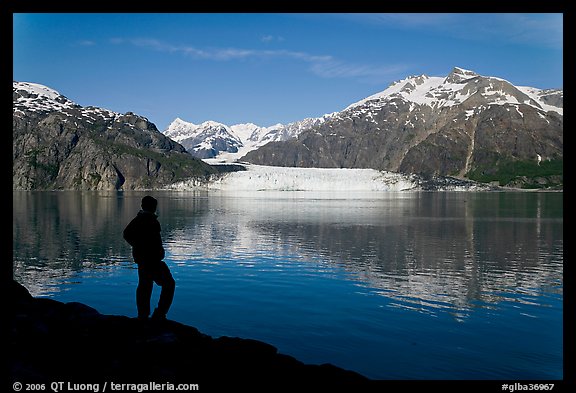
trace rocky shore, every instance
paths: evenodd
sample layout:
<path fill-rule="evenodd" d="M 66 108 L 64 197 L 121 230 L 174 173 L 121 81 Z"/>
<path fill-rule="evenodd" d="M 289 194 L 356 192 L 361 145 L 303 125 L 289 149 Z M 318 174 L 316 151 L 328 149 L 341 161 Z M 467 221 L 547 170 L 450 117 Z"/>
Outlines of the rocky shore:
<path fill-rule="evenodd" d="M 178 384 L 187 384 L 187 390 L 211 391 L 286 391 L 285 389 L 304 391 L 367 391 L 374 383 L 362 375 L 327 364 L 319 365 L 305 364 L 290 356 L 280 354 L 274 346 L 256 340 L 227 337 L 213 338 L 192 327 L 173 321 L 143 321 L 125 316 L 100 314 L 97 310 L 81 303 L 74 302 L 64 303 L 47 298 L 35 298 L 19 283 L 11 281 L 8 286 L 9 320 L 8 367 L 11 383 L 36 384 L 50 391 L 53 383 L 63 383 L 58 391 L 87 390 L 101 392 L 115 390 L 178 390 Z"/>

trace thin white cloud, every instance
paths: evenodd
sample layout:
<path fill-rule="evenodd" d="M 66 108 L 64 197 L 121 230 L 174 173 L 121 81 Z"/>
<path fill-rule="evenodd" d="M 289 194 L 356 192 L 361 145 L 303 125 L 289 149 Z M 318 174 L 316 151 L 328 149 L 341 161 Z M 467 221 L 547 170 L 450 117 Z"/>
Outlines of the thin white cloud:
<path fill-rule="evenodd" d="M 76 44 L 74 45 L 81 46 L 87 47 L 96 45 L 96 42 L 91 40 L 80 40 L 74 43 Z"/>
<path fill-rule="evenodd" d="M 415 28 L 442 28 L 454 24 L 457 14 L 429 13 L 405 13 L 383 14 L 362 14 L 349 14 L 343 15 L 347 18 L 354 21 L 376 25 L 383 25 L 392 27 Z"/>
<path fill-rule="evenodd" d="M 260 37 L 260 41 L 265 42 L 263 43 L 279 42 L 283 42 L 284 40 L 285 39 L 281 36 L 267 35 Z"/>
<path fill-rule="evenodd" d="M 297 60 L 309 65 L 309 70 L 316 75 L 325 78 L 357 78 L 367 82 L 370 78 L 377 83 L 402 73 L 408 67 L 401 65 L 377 66 L 346 63 L 330 55 L 316 55 L 304 52 L 285 50 L 267 50 L 232 48 L 202 48 L 186 45 L 175 45 L 155 39 L 127 39 L 115 38 L 110 41 L 115 44 L 129 44 L 140 47 L 164 52 L 175 53 L 203 60 L 222 61 L 229 61 L 256 58 L 267 59 L 275 58 Z"/>
<path fill-rule="evenodd" d="M 133 39 L 124 41 L 137 46 L 150 48 L 155 50 L 181 54 L 200 59 L 223 61 L 253 58 L 261 58 L 280 57 L 296 59 L 308 62 L 326 61 L 332 60 L 332 56 L 320 56 L 312 55 L 302 52 L 283 50 L 259 50 L 236 48 L 213 48 L 203 49 L 192 46 L 184 45 L 174 45 L 155 39 Z"/>
<path fill-rule="evenodd" d="M 405 73 L 410 68 L 406 65 L 399 64 L 382 66 L 383 65 L 377 65 L 351 64 L 335 60 L 315 63 L 310 68 L 312 72 L 321 77 L 326 78 L 356 78 L 366 82 L 379 83 L 393 79 Z"/>
<path fill-rule="evenodd" d="M 504 31 L 510 41 L 525 44 L 536 44 L 543 45 L 555 48 L 562 48 L 563 44 L 563 14 L 547 14 L 543 15 L 523 14 L 506 14 L 497 20 L 496 31 Z"/>

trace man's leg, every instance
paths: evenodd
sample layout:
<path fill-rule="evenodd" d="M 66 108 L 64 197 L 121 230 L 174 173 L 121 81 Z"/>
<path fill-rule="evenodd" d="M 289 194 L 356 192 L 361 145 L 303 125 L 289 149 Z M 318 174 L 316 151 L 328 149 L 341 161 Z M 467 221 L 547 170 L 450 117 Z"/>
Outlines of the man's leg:
<path fill-rule="evenodd" d="M 153 287 L 153 279 L 149 268 L 145 268 L 139 265 L 138 272 L 139 280 L 136 292 L 136 300 L 138 312 L 138 318 L 147 319 L 150 313 L 150 301 L 152 293 Z"/>
<path fill-rule="evenodd" d="M 158 318 L 164 319 L 169 310 L 172 303 L 175 290 L 175 282 L 169 269 L 165 262 L 161 261 L 155 273 L 154 280 L 161 288 L 160 298 L 159 299 L 158 306 L 154 312 L 153 317 Z"/>

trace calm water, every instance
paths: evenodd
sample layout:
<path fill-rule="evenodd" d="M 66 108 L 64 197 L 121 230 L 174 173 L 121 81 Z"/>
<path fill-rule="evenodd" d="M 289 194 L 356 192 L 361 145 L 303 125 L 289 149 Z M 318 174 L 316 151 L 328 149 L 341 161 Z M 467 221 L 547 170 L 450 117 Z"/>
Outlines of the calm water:
<path fill-rule="evenodd" d="M 167 258 L 178 286 L 169 318 L 191 325 L 212 336 L 235 336 L 265 341 L 306 363 L 331 363 L 377 379 L 563 379 L 563 339 L 563 193 L 480 193 L 418 192 L 333 195 L 296 192 L 239 194 L 179 192 L 155 192 Z M 137 271 L 120 233 L 137 212 L 143 192 L 13 192 L 13 244 L 15 277 L 35 295 L 51 297 L 61 301 L 81 301 L 107 314 L 136 315 L 135 298 Z"/>

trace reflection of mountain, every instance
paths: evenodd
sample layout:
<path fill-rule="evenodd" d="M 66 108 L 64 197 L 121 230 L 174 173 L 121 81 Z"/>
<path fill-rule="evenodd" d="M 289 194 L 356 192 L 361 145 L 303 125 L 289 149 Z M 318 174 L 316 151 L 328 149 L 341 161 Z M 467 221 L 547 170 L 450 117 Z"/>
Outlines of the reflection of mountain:
<path fill-rule="evenodd" d="M 157 192 L 159 214 L 168 260 L 186 265 L 191 260 L 217 264 L 225 260 L 240 265 L 270 258 L 308 261 L 342 268 L 360 285 L 391 299 L 391 305 L 410 308 L 429 313 L 448 312 L 461 319 L 475 306 L 491 306 L 503 300 L 518 302 L 537 301 L 536 294 L 561 294 L 563 253 L 562 193 L 367 193 L 355 199 L 339 199 L 332 193 L 324 200 L 320 194 L 284 193 L 242 194 L 173 192 Z M 121 237 L 122 230 L 139 209 L 142 192 L 13 192 L 13 230 L 14 274 L 17 280 L 38 294 L 43 291 L 42 285 L 73 279 L 79 270 L 131 262 L 130 248 Z"/>
<path fill-rule="evenodd" d="M 517 301 L 535 301 L 532 296 L 542 292 L 562 293 L 562 211 L 553 210 L 561 206 L 561 194 L 499 194 L 421 193 L 387 199 L 345 200 L 307 200 L 265 199 L 240 198 L 209 200 L 210 214 L 194 227 L 173 234 L 169 247 L 176 259 L 186 259 L 188 255 L 201 253 L 217 262 L 223 255 L 239 259 L 243 254 L 259 252 L 263 255 L 300 255 L 309 260 L 317 260 L 318 256 L 350 272 L 360 283 L 391 299 L 393 305 L 430 313 L 445 311 L 463 319 L 474 306 L 486 307 L 504 300 Z M 558 283 L 556 288 L 550 288 L 550 282 Z"/>
<path fill-rule="evenodd" d="M 132 263 L 130 246 L 123 239 L 122 232 L 126 224 L 133 218 L 140 208 L 140 201 L 145 192 L 131 192 L 101 191 L 25 192 L 13 191 L 13 251 L 14 277 L 35 295 L 46 292 L 45 286 L 73 276 L 77 271 L 121 263 Z M 170 198 L 170 208 L 175 214 L 182 213 L 182 204 L 187 211 L 201 200 L 194 198 Z M 183 224 L 180 216 L 168 215 L 163 218 L 163 232 Z M 159 211 L 167 208 L 166 199 L 159 197 Z M 54 286 L 51 291 L 58 289 Z"/>

